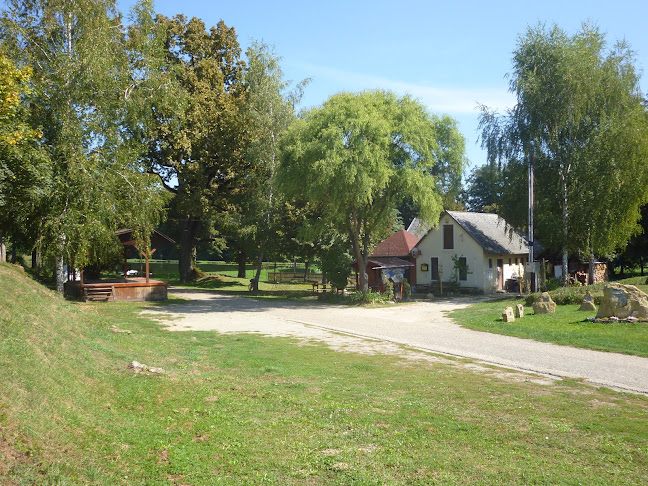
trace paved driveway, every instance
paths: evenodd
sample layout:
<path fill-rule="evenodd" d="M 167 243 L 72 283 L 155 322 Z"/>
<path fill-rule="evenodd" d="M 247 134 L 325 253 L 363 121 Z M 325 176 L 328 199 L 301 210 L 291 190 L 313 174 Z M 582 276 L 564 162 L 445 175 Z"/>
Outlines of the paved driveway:
<path fill-rule="evenodd" d="M 322 341 L 338 349 L 349 349 L 362 352 L 403 352 L 401 344 L 412 349 L 477 360 L 489 364 L 556 377 L 583 378 L 592 384 L 603 385 L 623 390 L 648 394 L 648 359 L 614 353 L 599 352 L 464 329 L 445 316 L 448 311 L 469 305 L 470 301 L 448 301 L 424 302 L 388 308 L 367 308 L 298 303 L 253 299 L 217 294 L 212 292 L 170 288 L 170 293 L 192 301 L 147 311 L 155 314 L 172 330 L 210 330 L 226 333 L 253 332 L 274 336 L 291 336 Z"/>

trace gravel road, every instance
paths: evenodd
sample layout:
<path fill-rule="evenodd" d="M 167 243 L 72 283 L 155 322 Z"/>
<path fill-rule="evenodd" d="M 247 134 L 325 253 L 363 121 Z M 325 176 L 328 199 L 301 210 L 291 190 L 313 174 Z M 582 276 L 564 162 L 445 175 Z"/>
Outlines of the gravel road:
<path fill-rule="evenodd" d="M 581 378 L 595 385 L 602 385 L 621 390 L 648 394 L 648 359 L 614 353 L 599 352 L 464 329 L 445 316 L 447 312 L 471 304 L 470 300 L 423 302 L 394 307 L 368 308 L 297 303 L 282 301 L 260 300 L 185 289 L 170 289 L 171 294 L 190 300 L 190 303 L 173 304 L 145 312 L 152 314 L 171 330 L 198 330 L 234 333 L 250 332 L 273 336 L 287 336 L 321 341 L 336 349 L 345 349 L 359 352 L 410 353 L 414 350 L 472 359 L 484 363 L 555 378 Z"/>

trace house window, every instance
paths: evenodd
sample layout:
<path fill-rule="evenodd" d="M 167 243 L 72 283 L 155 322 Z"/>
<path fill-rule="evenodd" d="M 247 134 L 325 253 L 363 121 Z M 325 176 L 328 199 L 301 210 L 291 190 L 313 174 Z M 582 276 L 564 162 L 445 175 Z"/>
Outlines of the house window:
<path fill-rule="evenodd" d="M 454 242 L 453 225 L 443 225 L 443 249 L 454 249 Z"/>
<path fill-rule="evenodd" d="M 489 258 L 488 263 L 489 268 L 492 269 L 493 267 L 493 263 L 491 258 Z"/>
<path fill-rule="evenodd" d="M 518 265 L 518 259 L 516 256 L 515 261 L 515 265 Z"/>
<path fill-rule="evenodd" d="M 439 261 L 437 257 L 432 257 L 431 260 L 430 271 L 431 269 L 431 280 L 434 281 L 438 281 L 439 279 Z"/>
<path fill-rule="evenodd" d="M 468 270 L 467 265 L 467 261 L 466 257 L 460 257 L 458 261 L 459 265 L 459 280 L 463 281 L 467 281 Z"/>
<path fill-rule="evenodd" d="M 524 265 L 525 263 L 525 259 L 523 256 L 521 259 L 521 264 Z"/>
<path fill-rule="evenodd" d="M 510 257 L 508 260 L 508 264 L 511 265 L 512 264 L 512 260 Z"/>

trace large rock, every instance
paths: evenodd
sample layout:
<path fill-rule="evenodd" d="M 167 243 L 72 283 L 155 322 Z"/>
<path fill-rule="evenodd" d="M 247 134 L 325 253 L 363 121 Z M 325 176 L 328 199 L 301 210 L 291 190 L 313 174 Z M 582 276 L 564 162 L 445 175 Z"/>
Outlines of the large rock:
<path fill-rule="evenodd" d="M 616 317 L 622 319 L 630 317 L 641 319 L 648 319 L 648 295 L 632 285 L 614 284 L 607 284 L 604 289 L 604 294 L 596 318 L 603 318 Z"/>
<path fill-rule="evenodd" d="M 581 304 L 579 311 L 596 311 L 596 307 L 593 296 L 591 294 L 588 289 L 585 295 Z"/>
<path fill-rule="evenodd" d="M 523 305 L 518 303 L 515 308 L 515 316 L 516 318 L 520 318 L 524 317 L 524 309 Z"/>
<path fill-rule="evenodd" d="M 556 305 L 547 292 L 543 292 L 539 298 L 533 303 L 534 314 L 551 314 L 555 313 Z"/>
<path fill-rule="evenodd" d="M 502 314 L 502 318 L 504 322 L 514 322 L 515 320 L 513 309 L 513 308 L 509 306 L 509 307 L 506 308 Z"/>

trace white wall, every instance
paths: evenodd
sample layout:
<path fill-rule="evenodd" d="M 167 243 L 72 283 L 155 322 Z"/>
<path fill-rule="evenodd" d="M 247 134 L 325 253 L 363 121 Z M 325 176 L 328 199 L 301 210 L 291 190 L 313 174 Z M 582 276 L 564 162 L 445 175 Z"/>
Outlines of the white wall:
<path fill-rule="evenodd" d="M 458 224 L 449 215 L 444 215 L 441 220 L 439 226 L 428 233 L 417 246 L 420 253 L 416 261 L 417 267 L 417 285 L 433 284 L 432 279 L 431 257 L 437 257 L 442 271 L 441 279 L 445 282 L 451 280 L 454 269 L 453 256 L 466 258 L 469 272 L 465 281 L 458 280 L 461 287 L 476 287 L 487 293 L 496 292 L 498 285 L 498 276 L 497 259 L 503 259 L 503 272 L 504 282 L 518 274 L 524 275 L 524 266 L 522 262 L 522 257 L 526 262 L 526 255 L 492 255 L 486 254 L 481 246 Z M 443 227 L 446 223 L 454 226 L 454 249 L 443 249 Z M 420 269 L 422 264 L 428 264 L 428 271 L 424 272 Z M 492 268 L 489 268 L 489 258 L 492 262 Z"/>
<path fill-rule="evenodd" d="M 460 285 L 464 287 L 473 287 L 484 288 L 484 254 L 483 250 L 470 235 L 465 232 L 453 219 L 445 215 L 436 229 L 431 230 L 417 246 L 421 253 L 417 259 L 417 284 L 431 284 L 431 257 L 437 257 L 442 271 L 441 279 L 446 282 L 450 280 L 455 270 L 452 257 L 466 257 L 469 272 L 465 281 L 459 280 Z M 454 249 L 443 249 L 443 224 L 453 224 Z M 429 268 L 427 272 L 421 271 L 421 264 L 427 264 Z"/>

